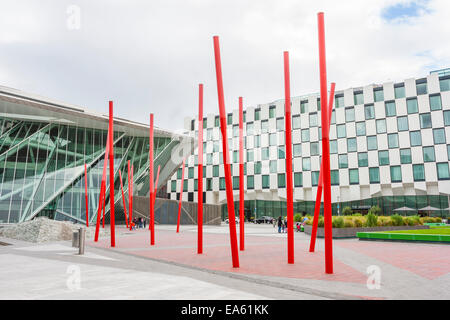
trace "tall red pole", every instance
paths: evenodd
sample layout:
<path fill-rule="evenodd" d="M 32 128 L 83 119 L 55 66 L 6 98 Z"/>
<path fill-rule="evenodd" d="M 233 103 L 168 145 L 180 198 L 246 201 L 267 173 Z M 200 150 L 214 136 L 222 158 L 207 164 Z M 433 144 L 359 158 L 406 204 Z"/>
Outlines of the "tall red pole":
<path fill-rule="evenodd" d="M 202 255 L 203 251 L 203 84 L 199 84 L 199 117 L 198 140 L 198 211 L 197 218 L 198 236 L 198 240 L 197 253 Z"/>
<path fill-rule="evenodd" d="M 130 168 L 130 160 L 127 161 L 128 169 L 128 198 L 129 216 L 129 227 L 131 231 L 132 229 L 132 218 L 131 201 L 131 191 Z"/>
<path fill-rule="evenodd" d="M 105 188 L 106 190 L 106 185 L 107 161 L 109 157 L 109 129 L 108 127 L 108 132 L 106 146 L 104 160 L 102 176 L 100 191 L 99 196 L 99 202 L 97 216 L 97 221 L 96 225 L 95 238 L 94 238 L 96 242 L 98 241 L 100 222 L 100 218 L 103 206 L 104 200 L 103 202 L 104 192 Z"/>
<path fill-rule="evenodd" d="M 130 189 L 131 189 L 130 198 L 131 202 L 130 200 L 131 206 L 131 212 L 133 212 L 133 197 L 134 185 L 133 180 L 134 182 L 134 165 L 131 165 L 131 172 Z"/>
<path fill-rule="evenodd" d="M 128 221 L 126 205 L 124 194 L 123 183 L 121 174 L 121 170 L 119 168 L 119 175 L 121 188 L 123 203 L 124 212 L 125 218 L 126 226 L 128 229 Z"/>
<path fill-rule="evenodd" d="M 153 198 L 154 186 L 153 169 L 154 171 L 153 146 L 154 141 L 153 132 L 153 127 L 154 117 L 153 113 L 151 114 L 150 115 L 150 135 L 149 140 L 150 138 L 149 158 L 150 184 L 150 218 L 149 227 L 151 231 L 151 245 L 155 245 L 154 224 L 154 213 Z"/>
<path fill-rule="evenodd" d="M 155 181 L 154 194 L 153 196 L 154 198 L 153 202 L 155 206 L 156 192 L 157 194 L 157 187 L 159 178 L 160 168 L 160 164 L 158 167 L 156 179 Z"/>
<path fill-rule="evenodd" d="M 320 80 L 321 102 L 322 106 L 324 106 L 321 111 L 322 129 L 322 146 L 323 154 L 322 161 L 323 165 L 324 205 L 325 257 L 325 271 L 328 275 L 333 273 L 332 235 L 332 222 L 331 199 L 331 189 L 330 166 L 329 134 L 329 122 L 326 105 L 327 106 L 327 84 L 326 61 L 325 38 L 324 15 L 322 11 L 318 15 L 318 28 L 319 48 L 320 70 Z"/>
<path fill-rule="evenodd" d="M 317 191 L 315 207 L 313 224 L 312 229 L 310 243 L 310 247 L 309 251 L 314 253 L 315 247 L 317 231 L 318 223 L 320 212 L 322 194 L 323 184 L 323 165 L 321 162 L 321 167 L 319 177 L 318 187 Z M 329 103 L 328 109 L 329 127 L 331 123 L 332 110 L 334 98 L 335 88 L 335 83 L 331 83 L 331 88 L 329 100 L 328 105 Z"/>
<path fill-rule="evenodd" d="M 113 143 L 109 143 L 110 151 L 109 157 L 110 179 L 110 223 L 111 243 L 111 247 L 115 247 L 115 219 L 114 196 L 114 154 Z M 114 141 L 113 140 L 113 102 L 109 100 L 109 122 L 110 128 L 109 132 L 110 142 Z"/>
<path fill-rule="evenodd" d="M 179 233 L 180 222 L 181 212 L 182 201 L 183 189 L 184 178 L 185 164 L 185 159 L 183 159 L 182 166 L 182 176 L 181 180 L 179 204 L 178 213 L 177 224 L 177 228 L 176 232 Z"/>
<path fill-rule="evenodd" d="M 230 243 L 232 258 L 232 264 L 234 268 L 239 268 L 239 261 L 235 217 L 233 196 L 231 174 L 231 170 L 230 166 L 227 133 L 226 112 L 225 107 L 221 63 L 219 41 L 218 35 L 213 37 L 214 44 L 215 62 L 217 83 L 218 99 L 220 118 L 220 127 L 222 135 L 223 157 L 224 169 L 226 186 L 227 204 L 229 222 L 230 238 Z"/>
<path fill-rule="evenodd" d="M 244 144 L 243 135 L 243 98 L 239 96 L 239 206 L 240 228 L 240 251 L 244 251 L 245 247 L 244 238 L 244 155 L 243 142 Z"/>
<path fill-rule="evenodd" d="M 292 154 L 291 120 L 291 111 L 290 88 L 289 52 L 285 51 L 284 54 L 284 71 L 285 93 L 285 134 L 286 174 L 287 209 L 287 227 L 288 235 L 287 233 L 288 247 L 288 264 L 294 264 L 294 241 L 293 218 L 293 199 Z"/>
<path fill-rule="evenodd" d="M 89 207 L 88 200 L 88 196 L 87 179 L 87 167 L 86 162 L 84 166 L 85 168 L 85 196 L 86 214 L 86 227 L 89 227 L 89 223 L 88 208 Z"/>
<path fill-rule="evenodd" d="M 106 188 L 106 182 L 105 185 L 103 189 L 102 200 L 102 209 L 103 213 L 102 220 L 102 227 L 104 230 L 105 224 L 105 204 L 106 194 L 105 196 Z"/>

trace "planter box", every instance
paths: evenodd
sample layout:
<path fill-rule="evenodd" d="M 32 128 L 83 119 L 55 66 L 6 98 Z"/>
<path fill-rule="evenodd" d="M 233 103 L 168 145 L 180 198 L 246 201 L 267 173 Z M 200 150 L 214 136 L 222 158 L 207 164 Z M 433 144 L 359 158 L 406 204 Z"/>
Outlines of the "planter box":
<path fill-rule="evenodd" d="M 346 238 L 357 238 L 357 232 L 374 232 L 379 231 L 402 230 L 410 230 L 429 229 L 429 226 L 418 226 L 387 226 L 383 227 L 359 228 L 333 228 L 332 235 L 333 233 L 333 239 Z M 324 238 L 324 228 L 318 228 L 317 233 L 317 238 Z M 305 230 L 304 230 L 306 234 L 311 234 L 312 226 L 308 225 L 305 225 Z"/>

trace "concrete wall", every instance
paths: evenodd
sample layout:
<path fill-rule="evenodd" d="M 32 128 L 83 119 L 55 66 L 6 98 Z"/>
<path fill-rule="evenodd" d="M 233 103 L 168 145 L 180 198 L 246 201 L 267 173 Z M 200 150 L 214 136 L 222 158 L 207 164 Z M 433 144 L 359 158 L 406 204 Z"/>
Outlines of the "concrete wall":
<path fill-rule="evenodd" d="M 178 210 L 179 203 L 177 200 L 173 200 L 161 198 L 157 198 L 155 205 L 155 224 L 177 224 Z M 203 204 L 203 225 L 220 225 L 221 221 L 221 205 Z M 183 202 L 181 211 L 180 224 L 197 224 L 197 203 L 189 202 Z M 145 217 L 148 221 L 149 213 L 149 197 L 143 197 L 135 196 L 133 199 L 133 217 Z"/>

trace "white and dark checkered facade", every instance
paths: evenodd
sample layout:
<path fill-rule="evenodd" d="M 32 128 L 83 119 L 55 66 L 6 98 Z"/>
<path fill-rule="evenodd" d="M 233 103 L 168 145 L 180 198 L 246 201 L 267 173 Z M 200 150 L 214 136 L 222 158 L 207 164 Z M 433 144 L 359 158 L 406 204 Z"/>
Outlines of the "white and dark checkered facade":
<path fill-rule="evenodd" d="M 397 196 L 439 195 L 449 197 L 450 191 L 450 75 L 442 73 L 432 73 L 425 78 L 411 79 L 396 83 L 390 82 L 379 85 L 371 85 L 336 92 L 330 131 L 332 202 L 348 202 L 376 197 Z M 245 200 L 286 201 L 285 177 L 285 164 L 284 99 L 274 102 L 246 108 L 244 118 Z M 317 93 L 306 96 L 292 98 L 292 127 L 294 186 L 294 201 L 315 201 L 320 166 L 321 142 L 321 124 L 320 97 Z M 205 203 L 222 204 L 226 202 L 221 136 L 218 115 L 208 114 L 204 121 L 204 172 L 203 183 Z M 228 114 L 228 133 L 235 199 L 238 200 L 239 166 L 238 109 Z M 183 200 L 197 202 L 197 149 L 186 162 Z M 177 199 L 181 190 L 181 169 L 168 181 L 167 190 L 171 199 Z M 198 119 L 188 118 L 185 122 L 185 128 L 193 138 L 198 136 Z"/>

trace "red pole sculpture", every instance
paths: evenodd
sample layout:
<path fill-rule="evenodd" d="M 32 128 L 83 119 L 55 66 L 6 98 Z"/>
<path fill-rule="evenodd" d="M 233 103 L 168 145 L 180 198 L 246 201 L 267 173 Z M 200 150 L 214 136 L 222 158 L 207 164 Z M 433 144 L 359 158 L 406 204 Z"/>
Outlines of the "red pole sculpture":
<path fill-rule="evenodd" d="M 198 234 L 198 244 L 197 253 L 202 255 L 203 251 L 203 84 L 199 84 L 199 117 L 198 140 L 198 214 L 197 218 Z"/>
<path fill-rule="evenodd" d="M 325 250 L 325 271 L 328 275 L 333 273 L 332 235 L 332 222 L 331 199 L 331 190 L 329 137 L 329 121 L 327 111 L 327 84 L 326 61 L 325 38 L 324 15 L 322 11 L 318 15 L 318 28 L 319 48 L 320 70 L 320 78 L 321 104 L 324 106 L 321 111 L 322 131 L 322 145 L 323 155 L 322 159 L 323 171 L 324 199 L 324 216 Z"/>
<path fill-rule="evenodd" d="M 103 214 L 102 221 L 102 227 L 104 230 L 105 222 L 105 202 L 106 196 L 105 194 L 106 190 L 106 186 L 103 188 L 102 201 Z M 106 182 L 104 183 L 106 184 Z"/>
<path fill-rule="evenodd" d="M 314 253 L 315 247 L 317 231 L 318 223 L 320 212 L 322 194 L 323 184 L 323 165 L 321 162 L 321 168 L 319 176 L 318 188 L 317 191 L 315 207 L 313 223 L 310 242 L 310 247 L 309 251 Z M 335 83 L 332 83 L 330 92 L 328 112 L 329 124 L 330 126 L 334 97 L 335 87 Z"/>
<path fill-rule="evenodd" d="M 128 169 L 128 195 L 129 219 L 129 227 L 131 231 L 132 229 L 132 224 L 131 226 L 132 221 L 132 217 L 131 202 L 131 189 L 130 172 L 130 160 L 127 161 Z"/>
<path fill-rule="evenodd" d="M 239 206 L 240 228 L 240 251 L 244 251 L 245 247 L 244 240 L 244 159 L 243 142 L 244 144 L 243 137 L 243 98 L 239 96 Z"/>
<path fill-rule="evenodd" d="M 108 127 L 108 132 L 106 146 L 104 161 L 101 185 L 99 196 L 99 202 L 97 215 L 97 219 L 95 235 L 95 239 L 96 243 L 98 241 L 100 222 L 100 218 L 104 202 L 103 199 L 106 187 L 106 180 L 107 160 L 109 156 L 109 129 Z"/>
<path fill-rule="evenodd" d="M 154 188 L 153 173 L 154 167 L 153 169 L 154 164 L 153 153 L 153 145 L 154 141 L 153 132 L 153 127 L 154 115 L 150 113 L 150 133 L 149 140 L 150 138 L 149 151 L 149 170 L 150 178 L 149 176 L 150 182 L 150 217 L 149 228 L 151 231 L 151 245 L 155 245 L 154 224 L 154 215 L 153 196 Z"/>
<path fill-rule="evenodd" d="M 111 243 L 111 247 L 115 247 L 115 225 L 114 190 L 114 155 L 113 142 L 112 144 L 113 138 L 113 102 L 109 100 L 109 124 L 110 128 L 109 133 L 110 142 L 109 146 L 110 150 L 109 157 L 110 181 L 110 223 Z"/>
<path fill-rule="evenodd" d="M 178 213 L 177 224 L 177 228 L 176 232 L 179 233 L 180 221 L 181 211 L 182 201 L 183 189 L 184 177 L 185 163 L 185 159 L 183 159 L 182 168 L 182 176 L 181 180 L 179 204 Z M 200 156 L 199 157 L 200 159 Z"/>
<path fill-rule="evenodd" d="M 88 198 L 87 181 L 87 167 L 85 162 L 85 194 L 86 212 L 86 227 L 89 227 L 88 207 L 89 206 L 88 202 Z"/>
<path fill-rule="evenodd" d="M 119 168 L 119 176 L 120 180 L 121 188 L 123 203 L 125 218 L 126 226 L 128 229 L 128 219 L 127 215 L 126 204 L 124 196 L 123 183 L 121 174 L 121 170 Z"/>
<path fill-rule="evenodd" d="M 133 212 L 133 197 L 134 185 L 133 180 L 134 182 L 134 165 L 131 165 L 131 180 L 130 184 L 131 192 L 130 196 L 131 202 L 130 200 L 131 206 L 131 212 Z"/>
<path fill-rule="evenodd" d="M 289 59 L 289 54 L 286 50 L 284 53 L 284 65 L 285 99 L 285 133 L 286 171 L 286 181 L 287 203 L 287 229 L 288 233 L 287 237 L 288 243 L 288 264 L 294 264 L 294 241 L 293 218 L 293 193 L 292 160 L 292 148 L 291 125 L 291 113 L 290 90 L 290 82 Z"/>
<path fill-rule="evenodd" d="M 157 187 L 159 178 L 160 168 L 160 164 L 158 167 L 157 174 L 155 182 L 154 195 L 153 194 L 154 198 L 153 203 L 155 204 L 156 195 L 157 191 Z"/>
<path fill-rule="evenodd" d="M 232 263 L 234 268 L 239 268 L 239 261 L 237 239 L 233 196 L 231 174 L 227 134 L 226 112 L 225 107 L 223 85 L 221 63 L 219 41 L 218 35 L 213 37 L 214 44 L 215 62 L 217 83 L 218 99 L 220 118 L 220 127 L 222 135 L 223 157 L 224 169 L 226 186 L 227 204 L 229 222 L 230 238 L 230 243 L 232 258 Z"/>

